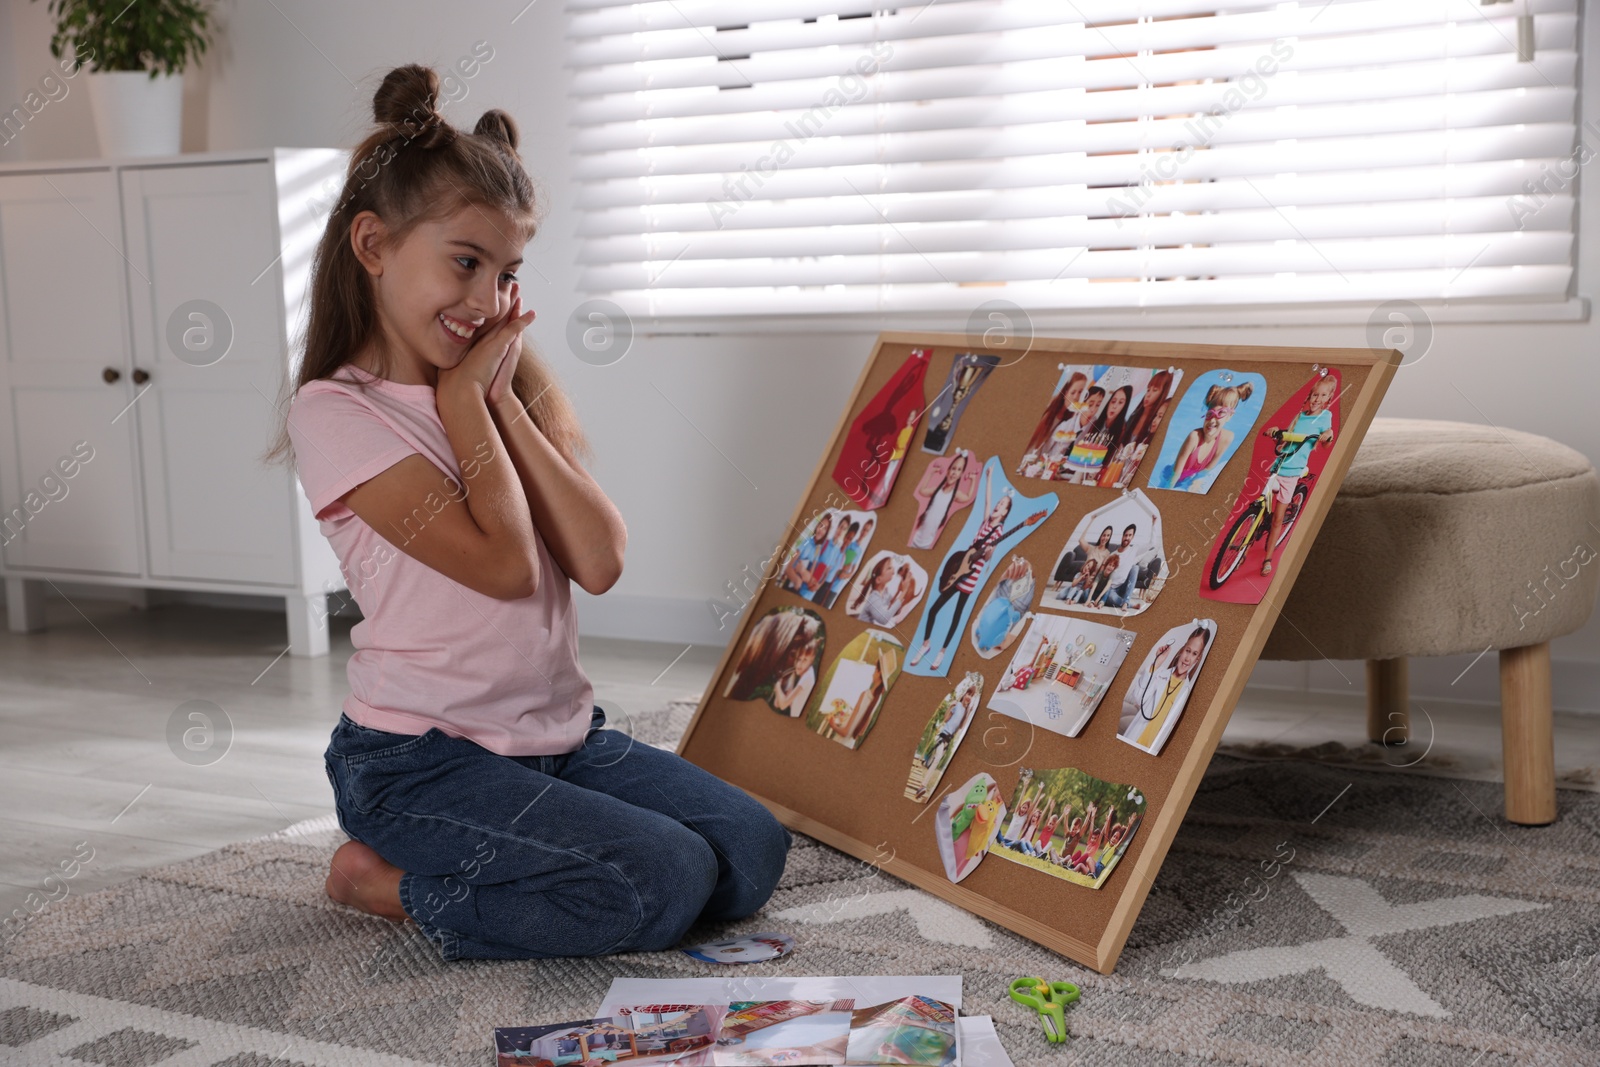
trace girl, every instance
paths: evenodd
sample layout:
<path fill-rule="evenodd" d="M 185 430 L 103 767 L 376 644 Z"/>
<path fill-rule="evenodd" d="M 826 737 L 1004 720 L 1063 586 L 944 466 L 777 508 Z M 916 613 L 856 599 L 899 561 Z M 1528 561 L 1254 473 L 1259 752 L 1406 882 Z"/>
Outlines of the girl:
<path fill-rule="evenodd" d="M 312 264 L 309 318 L 294 400 L 274 455 L 291 451 L 312 510 L 344 566 L 396 543 L 381 578 L 362 586 L 347 700 L 324 756 L 341 828 L 351 837 L 332 857 L 325 889 L 334 900 L 395 921 L 414 920 L 446 959 L 586 956 L 670 948 L 695 921 L 740 919 L 763 906 L 782 872 L 790 837 L 759 802 L 680 758 L 608 729 L 581 664 L 569 580 L 597 595 L 620 576 L 627 533 L 621 515 L 577 459 L 588 450 L 573 410 L 544 363 L 520 343 L 534 312 L 523 312 L 513 272 L 536 224 L 533 186 L 517 155 L 517 126 L 503 110 L 486 111 L 471 132 L 456 130 L 436 111 L 440 82 L 434 70 L 412 64 L 389 71 L 373 98 L 377 127 L 353 153 L 340 202 L 330 215 Z"/>
<path fill-rule="evenodd" d="M 975 485 L 963 484 L 972 453 L 959 447 L 950 461 L 934 460 L 913 493 L 922 505 L 908 541 L 910 548 L 933 549 L 951 514 L 969 505 L 975 497 Z M 943 475 L 938 471 L 943 465 Z"/>
<path fill-rule="evenodd" d="M 1205 654 L 1211 632 L 1205 625 L 1197 625 L 1169 661 L 1163 666 L 1162 659 L 1171 648 L 1171 642 L 1163 642 L 1151 658 L 1149 669 L 1139 671 L 1130 687 L 1120 726 L 1120 737 L 1153 754 L 1158 754 L 1172 723 L 1181 715 Z"/>
<path fill-rule="evenodd" d="M 1090 383 L 1087 375 L 1080 371 L 1073 371 L 1065 385 L 1055 394 L 1037 425 L 1024 450 L 1025 455 L 1036 454 L 1049 442 L 1056 427 L 1074 413 Z M 1023 473 L 1020 465 L 1017 473 Z"/>
<path fill-rule="evenodd" d="M 793 660 L 774 683 L 770 704 L 774 710 L 798 718 L 803 712 L 816 681 L 815 663 L 817 656 L 817 640 L 813 638 L 793 648 Z"/>
<path fill-rule="evenodd" d="M 973 645 L 981 655 L 990 656 L 1006 648 L 1020 631 L 1019 622 L 1025 618 L 1035 590 L 1035 583 L 1030 564 L 1020 556 L 1013 556 L 998 582 L 995 590 L 974 623 L 972 634 Z"/>
<path fill-rule="evenodd" d="M 1068 586 L 1058 593 L 1057 598 L 1071 602 L 1087 602 L 1095 583 L 1095 579 L 1099 569 L 1099 564 L 1094 558 L 1085 560 L 1078 574 Z"/>
<path fill-rule="evenodd" d="M 873 566 L 866 581 L 847 608 L 847 614 L 854 616 L 871 625 L 884 626 L 890 625 L 893 620 L 896 602 L 890 592 L 890 583 L 894 576 L 895 558 L 885 553 Z"/>
<path fill-rule="evenodd" d="M 1252 390 L 1251 382 L 1243 382 L 1236 386 L 1213 385 L 1205 395 L 1206 410 L 1202 418 L 1202 424 L 1186 436 L 1173 462 L 1169 488 L 1200 492 L 1209 488 L 1211 479 L 1207 478 L 1204 485 L 1197 486 L 1195 481 L 1214 469 L 1228 452 L 1236 434 L 1223 427 L 1241 403 L 1250 397 Z"/>

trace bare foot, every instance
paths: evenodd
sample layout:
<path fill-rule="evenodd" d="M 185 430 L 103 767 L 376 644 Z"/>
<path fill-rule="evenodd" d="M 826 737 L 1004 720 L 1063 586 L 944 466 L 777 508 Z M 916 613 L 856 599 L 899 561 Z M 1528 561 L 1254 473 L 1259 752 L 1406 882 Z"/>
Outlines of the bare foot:
<path fill-rule="evenodd" d="M 324 889 L 332 900 L 399 923 L 409 918 L 400 905 L 399 882 L 404 872 L 386 861 L 369 846 L 352 840 L 339 847 L 332 858 Z"/>

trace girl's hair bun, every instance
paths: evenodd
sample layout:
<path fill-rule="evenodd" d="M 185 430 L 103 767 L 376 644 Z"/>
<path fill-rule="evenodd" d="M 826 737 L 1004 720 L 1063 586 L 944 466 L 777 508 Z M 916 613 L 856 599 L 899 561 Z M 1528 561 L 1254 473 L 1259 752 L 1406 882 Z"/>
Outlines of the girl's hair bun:
<path fill-rule="evenodd" d="M 518 145 L 519 136 L 516 124 L 511 115 L 505 111 L 497 108 L 485 111 L 476 124 L 474 133 L 479 136 L 492 138 L 501 142 L 514 151 Z"/>
<path fill-rule="evenodd" d="M 442 147 L 455 139 L 456 132 L 437 109 L 440 86 L 439 77 L 433 69 L 417 64 L 409 64 L 391 69 L 373 96 L 374 119 L 381 125 L 392 128 L 394 137 L 401 137 L 424 148 Z"/>

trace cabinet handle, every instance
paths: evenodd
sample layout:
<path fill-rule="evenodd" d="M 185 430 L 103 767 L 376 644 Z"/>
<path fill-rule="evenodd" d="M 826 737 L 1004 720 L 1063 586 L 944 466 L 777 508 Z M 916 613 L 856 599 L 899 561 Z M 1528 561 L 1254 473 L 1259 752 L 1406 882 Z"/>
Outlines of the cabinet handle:
<path fill-rule="evenodd" d="M 109 384 L 114 383 L 120 380 L 121 372 L 117 369 L 113 367 L 106 367 L 103 371 L 102 376 L 104 381 Z"/>
<path fill-rule="evenodd" d="M 136 368 L 132 373 L 132 379 L 135 384 L 143 384 L 150 380 L 151 375 L 145 369 Z"/>

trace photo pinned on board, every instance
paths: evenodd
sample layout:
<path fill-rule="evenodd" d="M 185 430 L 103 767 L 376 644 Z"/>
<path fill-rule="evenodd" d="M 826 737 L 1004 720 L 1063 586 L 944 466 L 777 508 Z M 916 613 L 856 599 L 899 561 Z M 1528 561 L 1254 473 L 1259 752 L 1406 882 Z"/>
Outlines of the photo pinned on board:
<path fill-rule="evenodd" d="M 928 587 L 928 575 L 924 568 L 908 555 L 885 549 L 874 554 L 861 566 L 844 602 L 846 614 L 869 625 L 890 628 L 897 626 L 920 601 Z"/>
<path fill-rule="evenodd" d="M 1343 386 L 1339 370 L 1316 365 L 1312 378 L 1265 420 L 1262 430 L 1255 435 L 1251 462 L 1242 487 L 1207 558 L 1200 584 L 1201 597 L 1230 603 L 1258 604 L 1264 599 L 1281 548 L 1295 530 L 1328 459 L 1340 426 L 1339 397 Z"/>
<path fill-rule="evenodd" d="M 983 674 L 968 671 L 954 689 L 943 698 L 924 728 L 913 754 L 910 772 L 904 796 L 919 803 L 925 803 L 936 790 L 941 779 L 972 723 L 984 685 Z"/>
<path fill-rule="evenodd" d="M 947 877 L 953 882 L 960 882 L 975 869 L 987 853 L 1006 810 L 998 784 L 988 773 L 981 772 L 941 799 L 934 819 L 937 848 Z"/>
<path fill-rule="evenodd" d="M 1006 649 L 1021 635 L 1031 614 L 1030 609 L 1036 589 L 1032 563 L 1015 553 L 999 572 L 999 577 L 982 608 L 977 611 L 969 633 L 969 638 L 975 651 L 985 659 L 993 658 Z"/>
<path fill-rule="evenodd" d="M 944 677 L 949 671 L 948 659 L 973 607 L 973 595 L 986 579 L 989 562 L 1022 542 L 1060 503 L 1054 491 L 1031 499 L 1018 496 L 1003 474 L 998 456 L 985 461 L 978 501 L 939 567 L 914 638 L 916 648 L 908 662 L 907 672 L 923 676 Z M 943 634 L 937 651 L 930 657 L 935 625 L 943 622 Z"/>
<path fill-rule="evenodd" d="M 1247 439 L 1264 405 L 1267 382 L 1262 374 L 1220 369 L 1204 372 L 1187 389 L 1168 420 L 1168 428 L 1148 481 L 1148 487 L 1207 494 L 1230 459 Z"/>
<path fill-rule="evenodd" d="M 1000 364 L 1001 356 L 973 353 L 961 353 L 954 356 L 946 384 L 930 403 L 922 446 L 924 452 L 939 455 L 944 453 L 966 408 L 994 368 Z"/>
<path fill-rule="evenodd" d="M 1131 483 L 1153 439 L 1166 419 L 1183 372 L 1173 367 L 1163 369 L 1102 365 L 1061 365 L 1057 386 L 1025 448 L 1016 472 L 1025 477 L 1121 489 Z"/>
<path fill-rule="evenodd" d="M 925 376 L 931 361 L 932 348 L 916 348 L 912 352 L 851 423 L 832 473 L 834 480 L 859 507 L 869 510 L 881 509 L 888 500 L 917 425 L 925 410 Z"/>
<path fill-rule="evenodd" d="M 900 674 L 904 655 L 904 645 L 892 635 L 875 629 L 869 629 L 857 635 L 841 650 L 825 673 L 821 692 L 812 699 L 806 719 L 806 727 L 851 749 L 859 748 L 875 723 L 888 691 Z"/>
<path fill-rule="evenodd" d="M 875 513 L 827 508 L 816 516 L 790 548 L 779 576 L 781 587 L 825 608 L 832 608 L 839 594 L 854 576 L 875 530 L 877 521 Z"/>
<path fill-rule="evenodd" d="M 1067 737 L 1077 737 L 1104 697 L 1136 637 L 1133 631 L 1077 618 L 1034 615 L 1026 635 L 988 701 L 987 708 Z"/>
<path fill-rule="evenodd" d="M 1172 628 L 1159 638 L 1131 682 L 1123 698 L 1118 731 L 1119 738 L 1152 755 L 1158 755 L 1181 716 L 1207 657 L 1217 631 L 1216 621 L 1209 619 L 1196 619 Z"/>
<path fill-rule="evenodd" d="M 971 504 L 976 495 L 982 469 L 970 450 L 958 447 L 951 455 L 938 457 L 930 462 L 913 493 L 918 505 L 911 532 L 908 537 L 908 548 L 933 550 L 951 517 Z"/>
<path fill-rule="evenodd" d="M 1158 508 L 1141 490 L 1125 491 L 1119 498 L 1084 515 L 1057 558 L 1040 599 L 1039 608 L 1057 611 L 1081 611 L 1126 617 L 1144 612 L 1160 593 L 1170 573 L 1164 551 L 1162 521 Z"/>
<path fill-rule="evenodd" d="M 1097 889 L 1103 885 L 1132 840 L 1145 814 L 1146 800 L 1139 788 L 1103 780 L 1076 768 L 1034 770 L 1021 767 L 1011 798 L 1010 814 L 989 849 L 1007 860 L 1044 872 L 1071 883 Z"/>
<path fill-rule="evenodd" d="M 736 700 L 765 700 L 774 711 L 796 718 L 802 714 L 815 687 L 817 672 L 825 647 L 825 625 L 814 611 L 797 605 L 774 608 L 752 625 L 723 693 L 724 698 Z"/>

